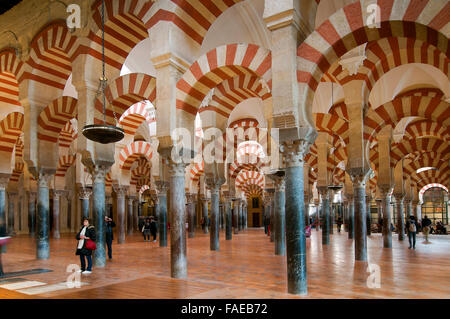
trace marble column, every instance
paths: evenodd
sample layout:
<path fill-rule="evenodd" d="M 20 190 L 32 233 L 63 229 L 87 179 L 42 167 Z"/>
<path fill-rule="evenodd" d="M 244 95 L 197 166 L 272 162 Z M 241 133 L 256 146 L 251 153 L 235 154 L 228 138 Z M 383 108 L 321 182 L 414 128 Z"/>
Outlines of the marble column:
<path fill-rule="evenodd" d="M 94 262 L 95 266 L 101 268 L 105 267 L 106 263 L 105 230 L 106 232 L 105 223 L 105 209 L 106 211 L 105 202 L 105 177 L 110 168 L 109 166 L 95 165 L 92 169 L 91 173 L 93 181 L 93 190 L 92 194 L 93 200 L 93 214 L 95 223 L 94 223 L 96 234 L 96 249 L 94 253 Z"/>
<path fill-rule="evenodd" d="M 210 250 L 215 251 L 219 251 L 219 246 L 220 248 L 219 241 L 219 197 L 220 185 L 212 182 L 208 183 L 208 178 L 207 180 L 207 184 L 211 194 L 211 214 L 210 212 L 211 217 L 210 238 Z"/>
<path fill-rule="evenodd" d="M 8 227 L 8 234 L 13 235 L 15 235 L 14 225 L 15 223 L 15 202 L 17 197 L 17 193 L 15 192 L 8 192 L 8 223 L 7 221 Z"/>
<path fill-rule="evenodd" d="M 58 239 L 60 238 L 60 198 L 62 194 L 62 191 L 57 190 L 53 190 L 53 238 Z"/>
<path fill-rule="evenodd" d="M 206 235 L 209 231 L 208 230 L 208 200 L 207 198 L 203 198 L 201 199 L 202 203 L 202 211 L 204 222 L 204 232 Z"/>
<path fill-rule="evenodd" d="M 169 186 L 169 182 L 160 181 L 156 181 L 156 185 L 158 192 L 159 215 L 159 243 L 160 247 L 167 247 L 167 191 Z"/>
<path fill-rule="evenodd" d="M 6 236 L 7 232 L 7 227 L 5 210 L 6 200 L 6 188 L 8 184 L 10 176 L 9 174 L 4 174 L 0 173 L 0 236 Z M 5 246 L 4 246 L 0 248 L 0 254 L 5 251 Z"/>
<path fill-rule="evenodd" d="M 36 223 L 36 199 L 37 193 L 35 192 L 28 192 L 28 207 L 29 231 L 30 237 L 35 237 Z"/>
<path fill-rule="evenodd" d="M 247 229 L 248 227 L 248 207 L 246 203 L 244 207 L 245 208 L 244 213 L 244 229 Z"/>
<path fill-rule="evenodd" d="M 329 234 L 332 235 L 334 234 L 334 229 L 336 210 L 336 206 L 337 205 L 333 204 L 333 191 L 330 191 L 329 206 Z"/>
<path fill-rule="evenodd" d="M 415 217 L 417 221 L 421 220 L 421 219 L 419 215 L 418 207 L 419 201 L 417 200 L 413 200 L 412 202 L 412 206 L 413 216 Z"/>
<path fill-rule="evenodd" d="M 134 230 L 136 231 L 140 231 L 139 228 L 139 199 L 137 198 L 135 198 L 133 204 L 133 222 Z M 159 226 L 158 228 L 158 233 L 159 231 Z M 159 218 L 158 221 L 159 223 Z"/>
<path fill-rule="evenodd" d="M 117 244 L 121 244 L 125 243 L 125 234 L 126 230 L 125 217 L 125 197 L 128 191 L 128 187 L 119 185 L 113 185 L 113 188 L 116 194 L 117 202 Z"/>
<path fill-rule="evenodd" d="M 170 249 L 171 277 L 176 278 L 187 278 L 186 233 L 185 223 L 186 219 L 185 208 L 185 167 L 188 166 L 184 163 L 178 163 L 170 162 L 170 167 L 169 171 L 170 175 L 170 207 L 171 211 L 170 216 Z"/>
<path fill-rule="evenodd" d="M 78 196 L 80 200 L 81 206 L 81 217 L 84 218 L 89 218 L 89 199 L 92 193 L 92 189 L 91 188 L 83 187 L 79 187 L 78 192 Z"/>
<path fill-rule="evenodd" d="M 133 205 L 134 197 L 130 197 L 132 196 L 128 197 L 128 201 L 127 220 L 127 235 L 130 236 L 133 234 Z"/>
<path fill-rule="evenodd" d="M 272 195 L 271 197 L 270 214 L 270 242 L 274 242 L 275 240 L 275 233 L 276 231 L 275 226 L 274 209 L 274 201 Z"/>
<path fill-rule="evenodd" d="M 372 221 L 371 214 L 370 206 L 371 202 L 371 197 L 370 195 L 366 195 L 366 203 L 367 215 L 366 219 L 367 231 L 367 235 L 370 236 L 371 234 L 371 225 Z"/>
<path fill-rule="evenodd" d="M 322 200 L 322 221 L 323 219 L 322 226 L 322 245 L 328 245 L 329 243 L 330 220 L 330 216 L 329 191 L 328 186 L 319 186 L 317 188 Z"/>
<path fill-rule="evenodd" d="M 306 249 L 305 224 L 304 221 L 304 199 L 303 170 L 304 158 L 309 148 L 310 143 L 304 140 L 296 140 L 291 142 L 283 142 L 280 146 L 280 150 L 282 154 L 285 167 L 285 200 L 286 230 L 286 247 L 287 269 L 288 292 L 292 294 L 298 294 L 307 295 Z"/>
<path fill-rule="evenodd" d="M 239 199 L 233 199 L 233 218 L 234 230 L 234 234 L 238 234 L 238 228 L 239 206 Z"/>
<path fill-rule="evenodd" d="M 365 172 L 359 172 L 353 175 L 350 168 L 350 174 L 353 184 L 354 208 L 354 223 L 355 249 L 355 261 L 367 261 L 367 214 L 365 189 L 367 180 L 371 171 L 370 169 Z"/>
<path fill-rule="evenodd" d="M 309 210 L 310 210 L 309 200 L 309 196 L 305 194 L 304 193 L 305 209 L 305 226 L 309 226 L 310 222 Z"/>
<path fill-rule="evenodd" d="M 38 179 L 38 197 L 37 206 L 38 210 L 37 215 L 37 235 L 36 242 L 37 248 L 36 252 L 37 256 L 37 259 L 48 259 L 50 256 L 49 231 L 49 190 L 48 185 L 50 180 L 53 176 L 54 172 L 50 173 L 44 172 L 40 172 Z"/>
<path fill-rule="evenodd" d="M 347 232 L 348 232 L 348 202 L 349 201 L 345 200 L 343 202 L 343 219 L 344 231 Z"/>
<path fill-rule="evenodd" d="M 72 220 L 72 203 L 73 191 L 72 193 L 71 191 L 66 193 L 67 207 L 67 215 L 66 226 L 69 231 L 71 230 Z"/>
<path fill-rule="evenodd" d="M 355 223 L 355 219 L 354 202 L 353 195 L 346 195 L 346 196 L 348 199 L 348 238 L 350 239 L 354 239 L 355 233 L 355 226 L 354 228 Z"/>
<path fill-rule="evenodd" d="M 379 223 L 382 219 L 382 214 L 383 216 L 382 209 L 382 202 L 381 198 L 377 198 L 376 200 L 377 210 L 377 230 L 378 232 L 382 232 L 382 227 L 381 225 L 381 229 Z"/>
<path fill-rule="evenodd" d="M 411 199 L 407 198 L 405 198 L 404 202 L 406 207 L 405 208 L 405 219 L 409 219 L 409 218 L 412 214 L 412 203 Z"/>
<path fill-rule="evenodd" d="M 195 215 L 195 194 L 186 194 L 187 204 L 188 225 L 188 238 L 194 238 L 195 236 L 195 223 L 194 219 Z"/>
<path fill-rule="evenodd" d="M 394 196 L 395 196 L 396 204 L 397 227 L 398 239 L 400 241 L 404 240 L 404 229 L 403 208 L 403 201 L 405 197 L 405 193 L 395 193 Z"/>
<path fill-rule="evenodd" d="M 231 202 L 231 197 L 230 199 L 229 197 L 225 199 L 225 217 L 226 225 L 225 236 L 226 240 L 231 240 L 232 238 L 232 221 Z"/>
<path fill-rule="evenodd" d="M 285 182 L 284 171 L 283 173 L 276 177 L 272 177 L 274 180 L 275 185 L 274 202 L 274 215 L 275 221 L 274 223 L 276 228 L 275 231 L 275 255 L 285 256 L 286 247 L 285 245 L 286 241 L 286 233 L 285 229 L 286 225 L 285 206 L 286 203 L 285 198 Z"/>
<path fill-rule="evenodd" d="M 220 229 L 224 229 L 224 208 L 223 203 L 219 203 L 219 213 L 220 225 Z"/>
<path fill-rule="evenodd" d="M 380 207 L 382 211 L 383 215 L 383 224 L 382 228 L 383 236 L 383 248 L 392 248 L 392 232 L 390 227 L 392 218 L 391 219 L 390 202 L 390 192 L 392 188 L 389 185 L 384 187 L 379 187 L 380 191 L 381 201 Z"/>

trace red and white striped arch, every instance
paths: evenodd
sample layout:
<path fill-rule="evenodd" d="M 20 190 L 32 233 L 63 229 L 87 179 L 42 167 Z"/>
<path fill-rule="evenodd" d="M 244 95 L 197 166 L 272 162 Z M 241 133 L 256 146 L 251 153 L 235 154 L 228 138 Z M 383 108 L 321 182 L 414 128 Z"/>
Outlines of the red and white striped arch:
<path fill-rule="evenodd" d="M 420 155 L 417 159 L 416 154 L 412 154 L 413 158 L 411 161 L 404 163 L 404 171 L 407 175 L 411 175 L 421 168 L 428 167 L 437 168 L 441 167 L 442 163 L 447 163 L 448 164 L 444 157 L 440 154 L 435 152 L 427 152 L 423 153 L 420 153 Z"/>
<path fill-rule="evenodd" d="M 254 184 L 255 185 L 259 185 L 260 187 L 264 187 L 265 183 L 265 179 L 263 174 L 259 172 L 255 171 L 241 171 L 236 178 L 235 182 L 235 186 L 238 188 L 242 188 L 246 185 L 250 185 Z"/>
<path fill-rule="evenodd" d="M 197 113 L 198 108 L 209 91 L 224 81 L 231 79 L 238 76 L 252 75 L 264 79 L 267 83 L 271 78 L 271 54 L 269 50 L 252 44 L 230 44 L 215 48 L 201 57 L 195 62 L 191 66 L 177 83 L 177 108 L 185 111 L 193 115 Z"/>
<path fill-rule="evenodd" d="M 404 64 L 413 63 L 417 63 L 428 64 L 437 68 L 448 76 L 449 74 L 449 66 L 450 60 L 446 57 L 446 52 L 442 52 L 432 45 L 412 38 L 394 37 L 389 37 L 375 41 L 369 42 L 365 49 L 365 53 L 367 57 L 364 61 L 362 66 L 358 69 L 358 73 L 354 75 L 349 75 L 348 71 L 342 67 L 339 63 L 335 62 L 328 71 L 330 77 L 330 73 L 334 79 L 342 85 L 344 85 L 350 81 L 357 79 L 364 80 L 369 90 L 371 90 L 376 82 L 385 74 L 396 67 Z"/>
<path fill-rule="evenodd" d="M 76 160 L 76 156 L 74 155 L 63 155 L 61 156 L 60 156 L 57 169 L 55 176 L 62 177 L 64 177 L 68 169 L 74 164 Z"/>
<path fill-rule="evenodd" d="M 133 48 L 140 42 L 148 37 L 148 29 L 145 25 L 146 17 L 151 14 L 151 9 L 155 2 L 153 1 L 127 0 L 105 0 L 105 63 L 119 71 L 120 71 L 126 58 Z M 97 0 L 92 4 L 91 9 L 93 13 L 92 16 L 94 23 L 88 36 L 91 41 L 90 46 L 87 50 L 92 57 L 101 61 L 102 57 L 102 47 L 101 30 L 102 26 L 101 15 L 102 0 Z"/>
<path fill-rule="evenodd" d="M 447 166 L 447 170 L 427 170 L 416 174 L 417 178 L 417 182 L 416 182 L 419 187 L 421 187 L 430 183 L 439 183 L 445 185 L 449 185 L 450 177 L 450 171 Z"/>
<path fill-rule="evenodd" d="M 150 162 L 153 155 L 153 150 L 150 144 L 146 142 L 142 141 L 136 141 L 138 142 L 133 142 L 126 146 L 120 151 L 119 156 L 119 168 L 126 170 L 130 170 L 131 166 L 135 160 L 142 156 L 146 157 Z"/>
<path fill-rule="evenodd" d="M 391 157 L 391 167 L 395 167 L 396 163 L 403 158 L 408 155 L 417 152 L 432 152 L 444 154 L 450 154 L 450 145 L 446 142 L 439 139 L 433 138 L 420 138 L 416 139 L 403 140 L 398 143 L 393 144 L 390 155 Z"/>
<path fill-rule="evenodd" d="M 64 96 L 55 100 L 47 106 L 44 109 L 40 114 L 38 120 L 38 139 L 43 140 L 49 141 L 55 143 L 57 142 L 60 133 L 67 123 L 69 121 L 77 116 L 77 99 L 68 96 Z"/>
<path fill-rule="evenodd" d="M 158 10 L 146 23 L 146 28 L 151 28 L 159 22 L 162 21 L 170 21 L 188 36 L 197 45 L 200 47 L 207 32 L 216 19 L 224 12 L 235 4 L 243 0 L 171 0 L 167 2 L 165 7 L 161 6 Z"/>
<path fill-rule="evenodd" d="M 154 105 L 156 98 L 156 79 L 150 75 L 139 73 L 131 73 L 117 78 L 108 85 L 105 92 L 109 105 L 106 110 L 106 117 L 107 123 L 114 123 L 114 116 L 112 106 L 113 106 L 118 118 L 132 106 L 141 101 L 148 100 Z M 103 122 L 103 106 L 101 101 L 98 97 L 95 102 L 96 116 L 96 122 Z"/>
<path fill-rule="evenodd" d="M 77 134 L 73 127 L 71 122 L 69 121 L 68 121 L 60 132 L 59 135 L 58 139 L 58 143 L 59 147 L 65 148 L 69 148 L 72 142 L 77 138 Z"/>
<path fill-rule="evenodd" d="M 340 102 L 335 104 L 330 108 L 328 113 L 332 115 L 336 116 L 348 122 L 349 121 L 349 117 L 347 107 L 345 103 L 346 102 Z"/>
<path fill-rule="evenodd" d="M 336 137 L 341 137 L 346 145 L 349 143 L 349 130 L 348 122 L 342 119 L 335 115 L 330 114 L 318 113 L 314 113 L 313 115 L 317 130 L 320 131 L 326 132 Z"/>
<path fill-rule="evenodd" d="M 143 184 L 142 179 L 146 181 L 150 179 L 150 175 L 151 169 L 149 163 L 146 158 L 141 158 L 140 157 L 138 166 L 131 171 L 131 179 L 130 183 L 131 185 L 135 185 L 137 187 L 141 184 Z"/>
<path fill-rule="evenodd" d="M 19 88 L 18 77 L 20 73 L 23 64 L 20 60 L 15 54 L 14 50 L 10 48 L 0 51 L 0 102 L 7 104 L 14 105 L 20 105 L 19 98 Z"/>
<path fill-rule="evenodd" d="M 442 99 L 444 97 L 444 93 L 438 88 L 433 88 L 429 87 L 431 88 L 417 88 L 405 91 L 397 95 L 395 98 L 398 98 L 410 96 L 427 96 L 433 98 L 438 98 Z"/>
<path fill-rule="evenodd" d="M 13 170 L 10 177 L 9 182 L 17 184 L 19 181 L 21 175 L 22 175 L 24 167 L 24 164 L 21 160 L 20 162 L 16 162 Z"/>
<path fill-rule="evenodd" d="M 198 181 L 200 177 L 200 176 L 204 175 L 204 161 L 200 162 L 202 163 L 193 163 L 190 170 L 190 177 L 192 181 Z"/>
<path fill-rule="evenodd" d="M 126 134 L 130 134 L 134 136 L 139 126 L 145 121 L 149 125 L 156 123 L 156 119 L 153 111 L 150 107 L 147 101 L 139 102 L 133 105 L 127 110 L 123 113 L 119 120 L 119 123 L 123 128 Z"/>
<path fill-rule="evenodd" d="M 22 113 L 14 112 L 7 115 L 0 123 L 0 151 L 6 152 L 8 153 L 12 153 L 16 144 L 17 140 L 22 133 L 22 129 L 24 122 L 24 117 Z"/>
<path fill-rule="evenodd" d="M 450 141 L 450 127 L 444 127 L 438 123 L 428 120 L 419 120 L 411 123 L 407 126 L 405 130 L 405 134 L 406 138 L 432 137 L 435 137 L 444 140 L 448 142 Z"/>
<path fill-rule="evenodd" d="M 256 119 L 252 118 L 244 118 L 232 122 L 228 127 L 231 128 L 236 128 L 240 127 L 247 128 L 253 127 L 256 128 L 259 126 L 259 122 Z"/>
<path fill-rule="evenodd" d="M 423 196 L 426 191 L 431 188 L 441 188 L 447 192 L 448 193 L 449 191 L 447 187 L 441 184 L 437 183 L 432 183 L 427 185 L 426 185 L 420 189 L 419 194 L 419 198 L 420 202 L 423 202 Z"/>
<path fill-rule="evenodd" d="M 72 66 L 73 56 L 76 50 L 76 39 L 67 28 L 65 21 L 56 21 L 45 27 L 35 36 L 30 45 L 31 49 L 29 58 L 26 63 L 30 67 L 30 71 L 25 71 L 18 80 L 20 82 L 25 79 L 32 80 L 51 87 L 63 90 L 67 80 L 72 71 Z"/>
<path fill-rule="evenodd" d="M 328 71 L 331 65 L 347 52 L 354 48 L 365 43 L 394 36 L 401 37 L 412 37 L 436 47 L 442 52 L 448 52 L 448 39 L 450 35 L 447 27 L 448 23 L 448 13 L 450 9 L 450 3 L 444 1 L 440 2 L 425 0 L 419 3 L 414 0 L 379 0 L 375 2 L 379 5 L 381 29 L 367 27 L 368 14 L 364 5 L 358 1 L 350 4 L 339 10 L 332 15 L 307 37 L 305 41 L 299 46 L 297 54 L 297 77 L 299 84 L 299 94 L 300 98 L 299 105 L 312 105 L 314 93 L 324 73 Z"/>
<path fill-rule="evenodd" d="M 415 116 L 434 121 L 445 127 L 449 127 L 450 123 L 450 110 L 449 103 L 439 98 L 433 98 L 426 96 L 406 96 L 408 97 L 397 98 L 378 107 L 374 110 L 370 108 L 365 119 L 364 134 L 365 139 L 372 140 L 382 127 L 389 124 L 395 127 L 400 120 L 405 117 Z"/>
<path fill-rule="evenodd" d="M 268 88 L 264 87 L 259 78 L 252 75 L 247 74 L 245 75 L 232 78 L 220 83 L 216 88 L 211 101 L 208 106 L 202 107 L 199 111 L 200 113 L 206 111 L 211 110 L 216 112 L 227 118 L 238 104 L 250 98 L 258 97 L 264 100 L 270 98 L 271 94 Z"/>
<path fill-rule="evenodd" d="M 143 185 L 139 190 L 139 194 L 142 196 L 143 195 L 145 191 L 150 190 L 150 186 L 146 185 Z"/>

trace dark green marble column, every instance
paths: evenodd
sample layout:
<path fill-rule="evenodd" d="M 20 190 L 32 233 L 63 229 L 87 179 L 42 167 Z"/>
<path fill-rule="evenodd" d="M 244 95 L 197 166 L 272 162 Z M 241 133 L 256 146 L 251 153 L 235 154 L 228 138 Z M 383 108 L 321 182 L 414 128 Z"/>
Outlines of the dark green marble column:
<path fill-rule="evenodd" d="M 126 243 L 125 242 L 126 226 L 125 197 L 128 191 L 128 187 L 117 185 L 113 185 L 113 188 L 116 194 L 117 202 L 117 243 L 120 244 Z"/>
<path fill-rule="evenodd" d="M 328 245 L 329 243 L 330 218 L 330 214 L 329 209 L 330 211 L 329 196 L 329 191 L 328 186 L 319 186 L 317 188 L 322 200 L 322 245 Z"/>
<path fill-rule="evenodd" d="M 381 202 L 380 206 L 382 213 L 382 217 L 383 223 L 382 227 L 383 237 L 383 248 L 392 248 L 392 233 L 390 225 L 391 225 L 392 219 L 390 208 L 390 197 L 389 192 L 390 194 L 391 187 L 387 187 L 381 188 L 380 186 L 380 190 Z"/>
<path fill-rule="evenodd" d="M 167 242 L 167 192 L 169 185 L 169 183 L 162 181 L 157 181 L 156 184 L 158 192 L 159 217 L 159 241 L 160 247 L 167 247 L 168 243 Z"/>
<path fill-rule="evenodd" d="M 36 242 L 37 248 L 36 252 L 37 256 L 37 259 L 48 259 L 50 256 L 49 231 L 49 191 L 48 184 L 53 175 L 49 173 L 40 173 L 38 179 L 37 221 L 37 235 Z"/>
<path fill-rule="evenodd" d="M 274 201 L 274 205 L 275 231 L 275 255 L 279 255 L 284 256 L 285 254 L 286 248 L 285 244 L 286 240 L 286 233 L 285 229 L 286 225 L 285 207 L 286 203 L 285 196 L 285 184 L 284 171 L 282 176 L 274 178 L 275 186 Z"/>
<path fill-rule="evenodd" d="M 210 185 L 211 199 L 211 216 L 210 221 L 211 219 L 210 232 L 210 250 L 219 251 L 219 246 L 220 248 L 219 241 L 219 193 L 220 185 Z"/>
<path fill-rule="evenodd" d="M 405 199 L 405 194 L 401 194 L 397 193 L 395 194 L 394 194 L 396 202 L 397 227 L 398 239 L 400 241 L 404 240 L 405 235 L 404 232 L 404 214 L 403 209 L 404 211 L 403 203 L 404 197 Z"/>
<path fill-rule="evenodd" d="M 350 239 L 354 239 L 354 206 L 353 195 L 348 195 L 347 197 L 349 202 L 348 203 L 348 238 Z"/>
<path fill-rule="evenodd" d="M 238 226 L 239 218 L 238 220 L 239 212 L 239 200 L 237 199 L 233 199 L 233 218 L 234 230 L 234 234 L 238 234 Z"/>
<path fill-rule="evenodd" d="M 195 215 L 195 206 L 194 208 L 195 202 L 195 194 L 186 194 L 187 204 L 187 214 L 188 220 L 187 218 L 188 224 L 188 238 L 194 238 L 195 236 L 195 223 L 194 219 Z"/>
<path fill-rule="evenodd" d="M 370 171 L 365 174 L 360 174 L 351 176 L 353 184 L 354 208 L 354 225 L 355 259 L 357 261 L 367 261 L 367 227 L 366 223 L 367 219 L 366 196 L 366 190 L 365 192 L 367 178 Z"/>
<path fill-rule="evenodd" d="M 231 240 L 232 238 L 232 222 L 231 203 L 231 198 L 226 198 L 225 201 L 224 205 L 225 213 L 225 220 L 226 224 L 225 235 L 226 240 Z"/>
<path fill-rule="evenodd" d="M 106 208 L 105 203 L 105 177 L 108 171 L 109 171 L 109 167 L 99 165 L 94 167 L 92 171 L 93 185 L 93 190 L 92 194 L 93 200 L 93 209 L 94 223 L 96 234 L 96 249 L 94 253 L 94 262 L 95 266 L 100 268 L 105 267 L 106 263 L 105 232 L 105 220 L 104 222 Z"/>
<path fill-rule="evenodd" d="M 201 199 L 202 203 L 202 214 L 204 222 L 204 233 L 206 234 L 209 232 L 208 227 L 208 200 L 207 198 L 203 198 Z"/>

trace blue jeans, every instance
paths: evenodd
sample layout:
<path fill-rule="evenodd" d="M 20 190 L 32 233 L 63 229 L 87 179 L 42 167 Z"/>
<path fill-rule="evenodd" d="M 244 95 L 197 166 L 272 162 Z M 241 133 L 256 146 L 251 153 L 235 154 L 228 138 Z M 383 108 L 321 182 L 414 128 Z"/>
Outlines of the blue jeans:
<path fill-rule="evenodd" d="M 414 248 L 416 243 L 416 232 L 408 232 L 409 246 Z"/>
<path fill-rule="evenodd" d="M 84 270 L 91 271 L 92 269 L 92 256 L 90 255 L 86 255 L 80 254 L 81 270 L 82 271 L 86 271 Z M 88 262 L 88 267 L 86 270 L 85 256 Z"/>

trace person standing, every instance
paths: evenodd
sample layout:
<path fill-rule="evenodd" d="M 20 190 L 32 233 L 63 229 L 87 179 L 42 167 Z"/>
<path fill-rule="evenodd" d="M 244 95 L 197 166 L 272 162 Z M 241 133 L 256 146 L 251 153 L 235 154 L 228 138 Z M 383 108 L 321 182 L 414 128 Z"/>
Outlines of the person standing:
<path fill-rule="evenodd" d="M 113 237 L 113 229 L 111 229 L 117 225 L 115 223 L 110 217 L 106 216 L 105 215 L 106 233 L 106 241 L 108 252 L 108 257 L 110 261 L 112 258 L 112 243 L 114 238 Z"/>
<path fill-rule="evenodd" d="M 410 218 L 406 223 L 406 227 L 408 235 L 409 243 L 409 249 L 413 248 L 414 250 L 415 248 L 417 227 L 417 221 L 416 221 L 414 216 L 410 216 Z"/>
<path fill-rule="evenodd" d="M 151 217 L 150 222 L 150 232 L 153 239 L 153 242 L 156 242 L 157 232 L 157 225 L 153 217 Z"/>
<path fill-rule="evenodd" d="M 96 241 L 96 235 L 94 226 L 90 225 L 88 218 L 84 218 L 82 227 L 76 236 L 78 243 L 77 247 L 76 254 L 80 256 L 81 270 L 79 271 L 83 274 L 90 274 L 92 271 L 92 251 L 86 247 L 88 240 Z M 88 263 L 87 268 L 86 267 L 86 258 Z"/>
<path fill-rule="evenodd" d="M 337 220 L 336 225 L 337 223 L 337 229 L 340 234 L 341 228 L 341 226 L 343 222 L 341 217 L 340 216 Z"/>
<path fill-rule="evenodd" d="M 151 223 L 149 218 L 147 218 L 144 223 L 142 230 L 144 237 L 144 242 L 149 241 L 150 241 Z M 148 237 L 148 241 L 147 239 Z"/>

